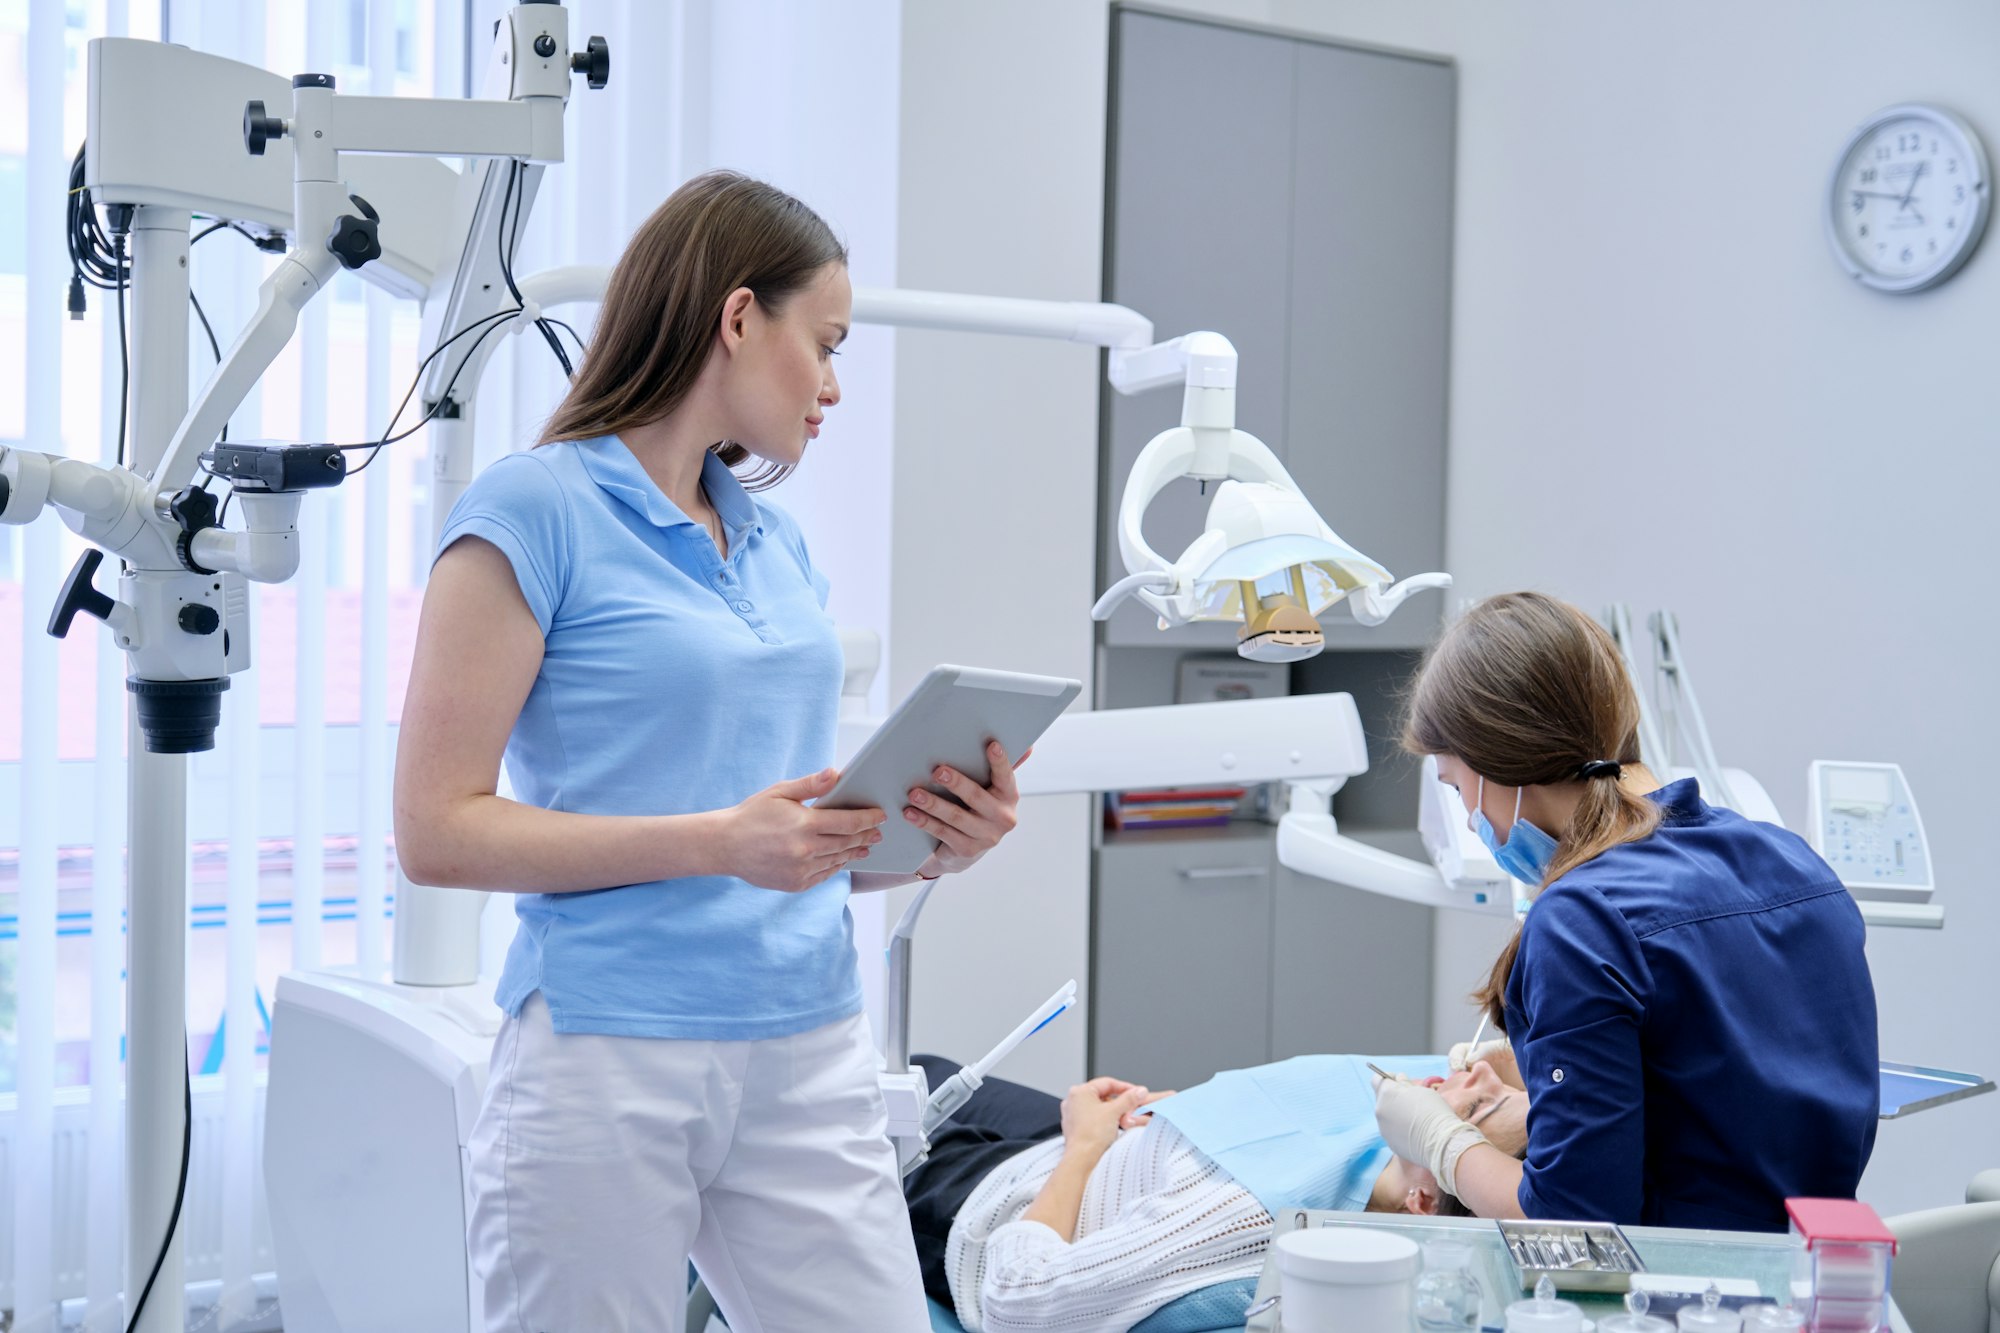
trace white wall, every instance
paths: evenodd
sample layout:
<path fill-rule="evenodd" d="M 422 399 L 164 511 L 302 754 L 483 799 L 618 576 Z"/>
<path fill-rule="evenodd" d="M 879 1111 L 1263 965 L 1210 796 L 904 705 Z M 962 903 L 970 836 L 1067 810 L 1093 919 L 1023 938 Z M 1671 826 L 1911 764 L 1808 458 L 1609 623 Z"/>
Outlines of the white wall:
<path fill-rule="evenodd" d="M 1804 766 L 1814 756 L 1900 760 L 1925 807 L 1950 925 L 1943 934 L 1879 932 L 1871 943 L 1888 1057 L 2000 1072 L 1989 959 L 2000 925 L 1977 842 L 1992 798 L 1981 768 L 2000 710 L 1986 683 L 1997 644 L 1971 576 L 2000 469 L 1982 399 L 2000 258 L 1984 253 L 1943 290 L 1900 300 L 1858 290 L 1838 269 L 1821 234 L 1820 196 L 1841 140 L 1867 113 L 1899 99 L 1937 98 L 2000 139 L 2000 9 L 1918 0 L 1887 10 L 1855 0 L 1620 6 L 1562 3 L 1412 6 L 1389 0 L 1209 0 L 1188 10 L 1454 57 L 1461 73 L 1448 558 L 1466 596 L 1535 585 L 1594 608 L 1613 598 L 1677 610 L 1723 757 L 1761 775 L 1790 822 L 1802 819 Z M 1104 5 L 1054 2 L 1004 7 L 914 6 L 904 17 L 902 280 L 1052 296 L 1094 292 L 1102 185 Z M 927 634 L 899 614 L 927 601 L 938 645 L 1025 648 L 1005 627 L 1067 652 L 1086 554 L 1089 414 L 1083 377 L 1054 379 L 1062 349 L 952 347 L 907 337 L 899 352 L 898 431 L 954 430 L 989 451 L 999 446 L 998 407 L 1015 423 L 1016 474 L 972 480 L 943 450 L 897 480 L 898 685 L 915 679 Z M 926 940 L 983 1000 L 1011 976 L 1078 955 L 1083 925 L 1081 858 L 1051 823 L 1019 848 L 1061 874 L 966 886 L 1015 914 L 947 917 L 975 896 L 947 897 Z M 1969 1174 L 2000 1161 L 2000 1096 L 1885 1125 L 1863 1193 L 1886 1212 L 1956 1201 Z M 952 578 L 948 554 L 991 537 L 1029 525 L 1024 557 L 1064 581 L 1031 611 L 1024 584 Z M 1439 998 L 1456 1003 L 1494 943 L 1449 923 L 1439 933 Z M 918 1016 L 974 1043 L 972 1013 L 932 1014 L 944 979 L 926 976 Z M 990 622 L 964 593 L 995 595 Z"/>

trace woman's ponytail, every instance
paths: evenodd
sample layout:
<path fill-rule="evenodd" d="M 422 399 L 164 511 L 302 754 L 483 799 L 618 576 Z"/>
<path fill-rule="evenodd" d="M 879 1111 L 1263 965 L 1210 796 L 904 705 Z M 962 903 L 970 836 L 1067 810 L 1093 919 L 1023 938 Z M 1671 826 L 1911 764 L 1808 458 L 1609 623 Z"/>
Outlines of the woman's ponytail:
<path fill-rule="evenodd" d="M 1659 807 L 1620 782 L 1623 766 L 1639 764 L 1639 704 L 1621 655 L 1603 626 L 1571 604 L 1536 592 L 1496 596 L 1477 605 L 1448 629 L 1427 656 L 1410 694 L 1402 746 L 1415 755 L 1454 755 L 1474 772 L 1497 784 L 1519 787 L 1582 783 L 1583 795 L 1567 828 L 1555 831 L 1558 848 L 1541 887 L 1616 846 L 1646 838 L 1659 827 Z M 1517 930 L 1474 997 L 1498 1029 L 1506 1031 L 1504 997 L 1520 943 Z"/>

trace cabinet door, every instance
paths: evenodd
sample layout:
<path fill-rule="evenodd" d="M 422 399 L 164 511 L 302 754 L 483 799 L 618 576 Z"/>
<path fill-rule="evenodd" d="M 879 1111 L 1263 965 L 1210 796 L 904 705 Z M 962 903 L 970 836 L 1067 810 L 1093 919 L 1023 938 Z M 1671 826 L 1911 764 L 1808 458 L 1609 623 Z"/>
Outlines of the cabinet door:
<path fill-rule="evenodd" d="M 1284 205 L 1291 182 L 1295 43 L 1283 38 L 1151 14 L 1115 10 L 1107 214 L 1106 299 L 1130 306 L 1150 318 L 1161 341 L 1200 329 L 1223 333 L 1240 352 L 1237 425 L 1283 453 L 1290 215 Z M 1128 472 L 1145 443 L 1180 421 L 1182 392 L 1163 388 L 1129 398 L 1105 388 L 1108 473 L 1101 488 L 1105 547 L 1102 588 L 1127 572 L 1118 551 L 1116 520 Z M 1177 480 L 1147 510 L 1145 538 L 1162 557 L 1173 561 L 1204 528 L 1213 489 Z M 1233 646 L 1235 626 L 1197 625 L 1161 635 L 1154 614 L 1129 601 L 1107 625 L 1106 643 Z"/>
<path fill-rule="evenodd" d="M 1456 72 L 1448 64 L 1301 42 L 1297 66 L 1296 171 L 1292 202 L 1286 466 L 1331 527 L 1398 577 L 1443 569 Z M 1441 620 L 1442 596 L 1423 593 L 1381 627 L 1359 627 L 1342 605 L 1323 620 L 1329 646 L 1388 648 L 1424 646 Z"/>
<path fill-rule="evenodd" d="M 1190 1087 L 1223 1069 L 1259 1064 L 1268 1060 L 1269 983 L 1273 844 L 1267 837 L 1108 844 L 1100 854 L 1093 929 L 1091 1075 L 1110 1074 L 1158 1089 Z"/>
<path fill-rule="evenodd" d="M 1276 872 L 1272 982 L 1272 1060 L 1312 1053 L 1413 1054 L 1430 1049 L 1431 909 L 1306 876 L 1281 866 Z"/>

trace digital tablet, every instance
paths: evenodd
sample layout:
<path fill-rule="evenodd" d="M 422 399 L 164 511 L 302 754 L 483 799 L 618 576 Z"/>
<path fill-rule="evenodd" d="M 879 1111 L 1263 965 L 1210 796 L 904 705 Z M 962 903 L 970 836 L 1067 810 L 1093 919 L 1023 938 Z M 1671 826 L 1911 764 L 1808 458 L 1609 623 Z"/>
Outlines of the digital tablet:
<path fill-rule="evenodd" d="M 855 754 L 833 789 L 814 806 L 831 809 L 880 808 L 889 816 L 881 828 L 883 839 L 850 868 L 870 872 L 915 873 L 938 845 L 935 839 L 902 816 L 911 789 L 920 787 L 945 800 L 958 803 L 931 775 L 938 764 L 949 765 L 986 786 L 992 778 L 985 748 L 988 739 L 999 740 L 1011 760 L 1017 760 L 1080 693 L 1081 681 L 952 665 L 935 666 Z"/>

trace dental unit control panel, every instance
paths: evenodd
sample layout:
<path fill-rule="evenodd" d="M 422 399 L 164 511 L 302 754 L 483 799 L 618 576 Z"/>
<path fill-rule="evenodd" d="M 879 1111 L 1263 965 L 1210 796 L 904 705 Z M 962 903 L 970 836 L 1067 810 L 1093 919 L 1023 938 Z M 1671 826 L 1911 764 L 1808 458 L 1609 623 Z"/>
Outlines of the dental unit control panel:
<path fill-rule="evenodd" d="M 1858 900 L 1928 904 L 1933 892 L 1930 855 L 1921 817 L 1899 764 L 1815 761 L 1809 771 L 1810 837 L 1815 850 L 1835 869 L 1844 884 Z"/>

